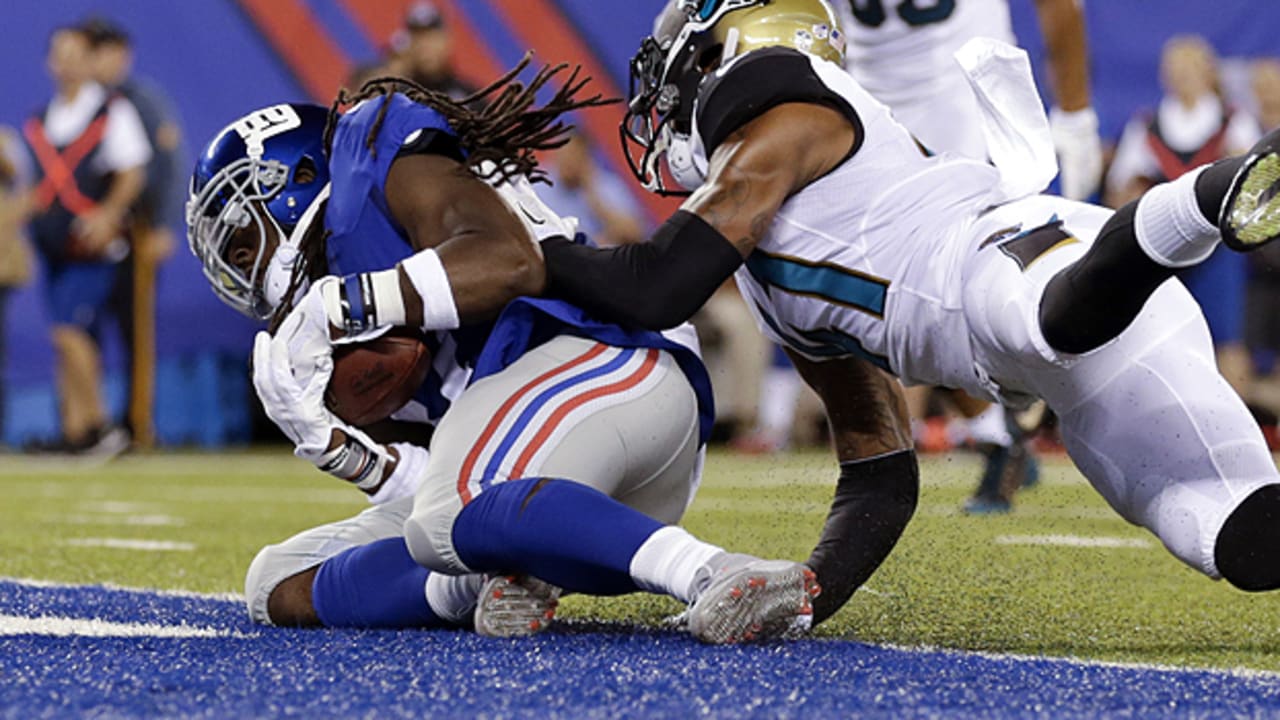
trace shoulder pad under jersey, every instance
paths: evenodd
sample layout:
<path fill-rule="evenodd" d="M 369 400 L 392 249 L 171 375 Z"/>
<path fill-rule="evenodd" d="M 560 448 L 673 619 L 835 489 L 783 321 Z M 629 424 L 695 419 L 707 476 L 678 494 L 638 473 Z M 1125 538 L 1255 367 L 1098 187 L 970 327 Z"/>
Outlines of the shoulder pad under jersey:
<path fill-rule="evenodd" d="M 696 115 L 697 127 L 708 157 L 734 131 L 778 105 L 795 102 L 819 104 L 832 108 L 843 114 L 857 130 L 859 147 L 863 136 L 862 123 L 852 104 L 824 82 L 815 69 L 811 57 L 793 49 L 782 47 L 771 47 L 753 51 L 736 59 L 700 85 Z"/>

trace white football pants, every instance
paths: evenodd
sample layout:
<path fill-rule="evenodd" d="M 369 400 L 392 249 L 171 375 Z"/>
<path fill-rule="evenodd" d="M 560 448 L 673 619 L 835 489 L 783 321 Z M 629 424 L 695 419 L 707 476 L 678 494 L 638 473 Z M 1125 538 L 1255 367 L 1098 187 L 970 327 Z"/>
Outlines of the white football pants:
<path fill-rule="evenodd" d="M 1199 307 L 1179 281 L 1169 280 L 1152 295 L 1139 315 L 1121 336 L 1083 355 L 1060 354 L 1048 346 L 1039 328 L 1038 309 L 1046 284 L 1059 271 L 1082 256 L 1112 212 L 1099 207 L 1048 196 L 1037 196 L 1002 206 L 981 216 L 969 236 L 980 240 L 1011 226 L 1031 230 L 1057 217 L 1078 243 L 1067 239 L 1023 267 L 996 242 L 971 254 L 964 269 L 964 306 L 976 360 L 974 390 L 1009 398 L 1030 395 L 1042 397 L 1061 419 L 1062 436 L 1070 456 L 1087 479 L 1126 520 L 1151 530 L 1175 556 L 1214 579 L 1219 577 L 1214 558 L 1215 540 L 1229 514 L 1253 491 L 1280 478 L 1259 428 L 1238 396 L 1217 371 L 1210 334 Z"/>
<path fill-rule="evenodd" d="M 683 516 L 697 489 L 701 469 L 697 399 L 691 385 L 669 352 L 653 349 L 621 349 L 578 337 L 560 336 L 528 352 L 508 368 L 471 385 L 443 417 L 432 440 L 429 465 L 404 532 L 413 559 L 433 571 L 455 574 L 470 572 L 454 551 L 452 540 L 453 521 L 469 501 L 490 486 L 511 479 L 541 477 L 567 479 L 585 484 L 663 523 L 673 524 Z"/>

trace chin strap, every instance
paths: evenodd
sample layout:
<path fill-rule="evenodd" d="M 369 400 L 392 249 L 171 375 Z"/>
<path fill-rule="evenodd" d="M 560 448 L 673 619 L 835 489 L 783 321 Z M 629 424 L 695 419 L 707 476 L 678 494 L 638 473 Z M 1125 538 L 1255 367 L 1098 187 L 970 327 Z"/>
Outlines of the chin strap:
<path fill-rule="evenodd" d="M 286 300 L 296 300 L 296 298 L 285 298 L 297 262 L 301 255 L 301 242 L 321 214 L 321 210 L 330 196 L 331 186 L 327 184 L 307 208 L 290 234 L 278 246 L 266 268 L 263 286 L 263 296 L 271 308 L 277 308 Z M 298 294 L 305 293 L 308 285 L 304 282 L 297 290 Z"/>

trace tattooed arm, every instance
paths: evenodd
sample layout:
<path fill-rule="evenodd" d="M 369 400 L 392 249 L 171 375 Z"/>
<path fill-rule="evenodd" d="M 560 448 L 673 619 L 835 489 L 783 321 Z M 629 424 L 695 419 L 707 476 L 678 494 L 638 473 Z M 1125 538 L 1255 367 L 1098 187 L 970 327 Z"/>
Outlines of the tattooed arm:
<path fill-rule="evenodd" d="M 788 198 L 844 161 L 859 139 L 848 117 L 826 106 L 808 103 L 788 103 L 775 106 L 728 135 L 716 148 L 710 160 L 709 178 L 648 243 L 598 250 L 571 243 L 567 239 L 546 241 L 543 245 L 550 293 L 565 298 L 607 320 L 659 330 L 685 322 L 761 242 L 779 208 Z"/>
<path fill-rule="evenodd" d="M 697 215 L 731 242 L 744 259 L 763 238 L 779 208 L 792 195 L 829 172 L 847 157 L 857 141 L 855 130 L 846 117 L 834 109 L 813 104 L 789 103 L 775 107 L 728 136 L 716 149 L 710 160 L 707 181 L 682 204 L 682 209 Z"/>
<path fill-rule="evenodd" d="M 807 563 L 817 573 L 822 592 L 814 605 L 814 623 L 821 622 L 845 604 L 857 588 L 869 578 L 893 549 L 914 512 L 918 495 L 919 477 L 901 385 L 895 378 L 864 361 L 852 358 L 816 363 L 789 352 L 802 377 L 823 399 L 841 472 L 822 534 Z"/>

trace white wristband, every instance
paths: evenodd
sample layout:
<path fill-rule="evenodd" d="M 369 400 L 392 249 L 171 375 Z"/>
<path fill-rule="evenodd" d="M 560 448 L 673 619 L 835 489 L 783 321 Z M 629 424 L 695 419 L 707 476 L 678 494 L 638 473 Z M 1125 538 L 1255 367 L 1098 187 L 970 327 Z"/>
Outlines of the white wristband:
<path fill-rule="evenodd" d="M 1075 111 L 1066 111 L 1056 106 L 1050 109 L 1049 117 L 1052 127 L 1070 132 L 1085 133 L 1098 133 L 1099 120 L 1095 110 L 1091 106 Z"/>
<path fill-rule="evenodd" d="M 334 325 L 343 329 L 347 337 L 361 336 L 368 331 L 379 327 L 405 325 L 406 312 L 397 269 L 393 268 L 389 270 L 343 276 L 337 287 L 336 318 L 330 318 Z"/>
<path fill-rule="evenodd" d="M 429 456 L 427 449 L 408 443 L 394 443 L 390 446 L 397 451 L 399 458 L 395 468 L 376 493 L 369 495 L 368 499 L 371 504 L 379 505 L 405 497 L 410 497 L 415 494 L 425 473 Z"/>
<path fill-rule="evenodd" d="M 424 331 L 449 330 L 459 328 L 460 322 L 448 276 L 438 255 L 433 249 L 421 250 L 398 264 L 405 272 L 421 299 L 423 310 L 423 323 L 421 327 Z"/>

